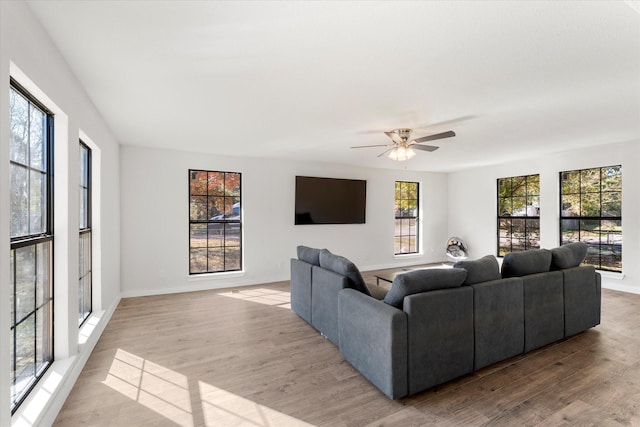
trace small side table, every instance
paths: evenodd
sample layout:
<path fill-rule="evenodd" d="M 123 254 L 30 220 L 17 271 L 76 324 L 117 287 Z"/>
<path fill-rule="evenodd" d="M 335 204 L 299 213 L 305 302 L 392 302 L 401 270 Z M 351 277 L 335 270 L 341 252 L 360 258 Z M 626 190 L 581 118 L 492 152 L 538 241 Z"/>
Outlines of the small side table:
<path fill-rule="evenodd" d="M 380 273 L 375 275 L 376 279 L 376 285 L 381 286 L 380 283 L 381 280 L 390 284 L 391 284 L 397 275 L 405 272 L 409 270 L 405 269 L 399 269 L 397 270 L 392 270 Z"/>

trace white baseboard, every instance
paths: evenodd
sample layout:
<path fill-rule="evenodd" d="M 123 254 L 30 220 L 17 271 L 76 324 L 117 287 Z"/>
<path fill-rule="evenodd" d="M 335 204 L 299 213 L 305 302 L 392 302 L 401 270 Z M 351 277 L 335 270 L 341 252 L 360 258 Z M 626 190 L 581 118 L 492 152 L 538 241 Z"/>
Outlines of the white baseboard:
<path fill-rule="evenodd" d="M 640 294 L 640 285 L 634 284 L 634 281 L 629 279 L 625 274 L 606 271 L 599 271 L 601 278 L 601 284 L 602 288 L 625 292 L 629 293 Z"/>
<path fill-rule="evenodd" d="M 602 287 L 603 289 L 607 289 L 624 292 L 636 294 L 640 294 L 640 287 L 620 284 L 614 283 L 610 281 L 605 282 L 603 279 L 602 283 Z"/>
<path fill-rule="evenodd" d="M 288 281 L 289 277 L 274 276 L 270 278 L 262 278 L 258 280 L 226 281 L 219 281 L 215 282 L 205 280 L 207 279 L 193 281 L 181 286 L 166 288 L 127 290 L 121 292 L 121 297 L 126 298 L 148 296 L 200 291 L 222 289 L 249 286 L 271 283 L 284 281 Z"/>

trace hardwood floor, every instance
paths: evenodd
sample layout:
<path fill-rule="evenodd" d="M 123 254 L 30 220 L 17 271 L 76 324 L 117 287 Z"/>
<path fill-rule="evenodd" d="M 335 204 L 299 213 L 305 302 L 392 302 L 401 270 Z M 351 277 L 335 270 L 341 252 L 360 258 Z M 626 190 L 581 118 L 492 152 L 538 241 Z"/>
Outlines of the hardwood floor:
<path fill-rule="evenodd" d="M 603 426 L 640 425 L 640 296 L 603 289 L 602 325 L 567 340 L 503 362 L 420 394 L 396 401 L 387 399 L 341 357 L 338 349 L 289 309 L 288 281 L 253 287 L 123 299 L 109 323 L 58 417 L 55 426 L 362 426 L 474 426 L 478 425 Z M 374 272 L 367 272 L 364 278 L 370 283 L 375 283 Z"/>

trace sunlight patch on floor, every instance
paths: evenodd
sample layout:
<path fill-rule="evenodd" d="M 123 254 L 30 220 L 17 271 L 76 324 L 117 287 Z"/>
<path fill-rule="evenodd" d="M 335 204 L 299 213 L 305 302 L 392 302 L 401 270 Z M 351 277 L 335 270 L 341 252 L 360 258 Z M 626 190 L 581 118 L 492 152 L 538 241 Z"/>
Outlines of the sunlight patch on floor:
<path fill-rule="evenodd" d="M 290 309 L 290 293 L 282 291 L 262 288 L 251 288 L 253 289 L 241 290 L 234 290 L 229 292 L 221 293 L 219 295 L 261 304 L 286 308 Z"/>
<path fill-rule="evenodd" d="M 102 383 L 182 427 L 191 427 L 195 425 L 216 426 L 250 426 L 254 427 L 297 426 L 313 426 L 298 419 L 201 381 L 192 381 L 191 386 L 187 377 L 179 373 L 118 348 L 106 378 Z"/>
<path fill-rule="evenodd" d="M 125 396 L 141 404 L 183 427 L 192 427 L 193 423 L 187 378 L 182 375 L 123 350 L 118 349 L 104 383 Z"/>
<path fill-rule="evenodd" d="M 270 408 L 224 390 L 203 382 L 199 382 L 200 394 L 202 401 L 205 422 L 207 426 L 240 426 L 240 425 L 265 427 L 270 426 L 277 427 L 296 426 L 312 426 L 312 425 Z"/>

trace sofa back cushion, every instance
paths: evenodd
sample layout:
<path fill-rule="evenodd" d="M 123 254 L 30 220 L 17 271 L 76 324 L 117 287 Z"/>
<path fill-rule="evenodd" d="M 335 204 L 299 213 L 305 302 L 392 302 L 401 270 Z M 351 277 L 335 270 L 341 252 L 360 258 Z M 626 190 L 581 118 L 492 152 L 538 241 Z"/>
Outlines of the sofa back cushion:
<path fill-rule="evenodd" d="M 493 255 L 488 255 L 476 260 L 465 260 L 456 262 L 453 267 L 465 269 L 467 272 L 466 278 L 463 285 L 472 285 L 478 283 L 501 279 L 500 268 L 496 259 Z"/>
<path fill-rule="evenodd" d="M 571 268 L 579 266 L 585 258 L 587 253 L 588 248 L 586 244 L 582 242 L 574 242 L 552 249 L 551 248 L 552 261 L 551 268 L 554 270 L 558 270 Z"/>
<path fill-rule="evenodd" d="M 365 283 L 357 267 L 350 261 L 347 258 L 333 254 L 327 250 L 324 249 L 320 251 L 319 258 L 320 267 L 329 270 L 346 277 L 348 280 L 350 287 L 363 293 L 369 296 L 371 296 L 370 292 Z"/>
<path fill-rule="evenodd" d="M 301 245 L 297 246 L 297 255 L 299 260 L 306 262 L 313 265 L 320 266 L 319 256 L 321 251 L 320 249 L 313 248 Z"/>
<path fill-rule="evenodd" d="M 434 290 L 458 287 L 464 282 L 467 274 L 466 270 L 459 268 L 433 268 L 431 269 L 420 269 L 397 275 L 393 281 L 391 288 L 384 299 L 385 303 L 393 306 L 402 309 L 403 303 L 405 296 Z"/>
<path fill-rule="evenodd" d="M 533 249 L 520 252 L 515 252 L 505 255 L 502 265 L 502 278 L 516 277 L 539 273 L 550 271 L 551 261 L 551 252 L 546 249 Z"/>

